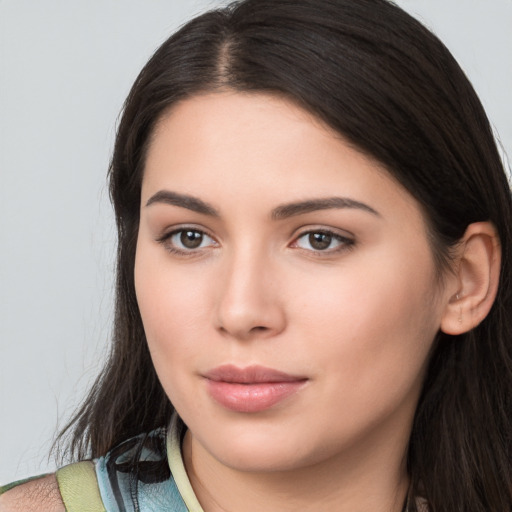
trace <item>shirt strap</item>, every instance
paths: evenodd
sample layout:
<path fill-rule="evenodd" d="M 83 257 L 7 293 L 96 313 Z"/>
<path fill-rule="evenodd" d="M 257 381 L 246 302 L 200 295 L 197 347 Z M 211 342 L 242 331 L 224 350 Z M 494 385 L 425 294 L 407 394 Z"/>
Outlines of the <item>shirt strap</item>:
<path fill-rule="evenodd" d="M 181 449 L 181 443 L 184 426 L 176 413 L 174 413 L 171 420 L 171 424 L 167 436 L 167 453 L 169 466 L 177 488 L 189 512 L 204 512 L 197 499 L 190 482 L 184 466 Z"/>
<path fill-rule="evenodd" d="M 65 466 L 56 472 L 56 476 L 60 492 L 67 512 L 106 512 L 100 494 L 98 486 L 94 464 L 92 461 L 83 461 Z"/>

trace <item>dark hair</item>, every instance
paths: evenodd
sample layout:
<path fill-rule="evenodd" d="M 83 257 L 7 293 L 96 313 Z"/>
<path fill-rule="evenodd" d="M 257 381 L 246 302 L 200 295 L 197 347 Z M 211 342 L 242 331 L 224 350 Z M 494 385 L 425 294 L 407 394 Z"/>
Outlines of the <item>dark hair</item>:
<path fill-rule="evenodd" d="M 135 295 L 133 270 L 139 218 L 140 194 L 146 151 L 156 123 L 172 105 L 196 94 L 223 89 L 265 92 L 289 98 L 331 126 L 356 148 L 377 160 L 415 197 L 425 212 L 438 269 L 445 270 L 450 261 L 450 249 L 460 240 L 470 222 L 491 221 L 497 227 L 502 247 L 502 265 L 498 294 L 490 314 L 479 326 L 462 336 L 437 335 L 410 439 L 407 459 L 413 494 L 425 496 L 433 511 L 512 511 L 512 302 L 511 291 L 512 207 L 510 190 L 487 117 L 469 81 L 444 45 L 417 21 L 387 0 L 244 0 L 197 17 L 168 39 L 156 52 L 139 75 L 125 103 L 110 169 L 111 195 L 115 209 L 119 236 L 115 328 L 111 356 L 84 404 L 66 430 L 73 429 L 70 448 L 78 457 L 99 456 L 128 437 L 167 424 L 173 409 L 158 380 L 150 358 Z"/>

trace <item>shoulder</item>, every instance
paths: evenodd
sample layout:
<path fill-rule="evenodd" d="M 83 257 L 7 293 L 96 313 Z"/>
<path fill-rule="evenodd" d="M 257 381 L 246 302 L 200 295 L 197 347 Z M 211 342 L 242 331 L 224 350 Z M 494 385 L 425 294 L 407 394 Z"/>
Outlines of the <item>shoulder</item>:
<path fill-rule="evenodd" d="M 51 474 L 22 483 L 10 489 L 0 496 L 0 512 L 65 512 L 65 508 L 61 497 L 57 480 L 55 475 Z"/>
<path fill-rule="evenodd" d="M 171 476 L 167 457 L 165 429 L 158 429 L 149 433 L 140 435 L 123 442 L 98 459 L 76 462 L 58 469 L 56 473 L 14 483 L 0 488 L 0 512 L 45 512 L 70 511 L 79 512 L 85 510 L 100 512 L 131 509 L 130 504 L 138 511 L 139 501 L 150 504 L 149 510 L 176 510 L 169 503 L 180 502 L 179 493 Z"/>

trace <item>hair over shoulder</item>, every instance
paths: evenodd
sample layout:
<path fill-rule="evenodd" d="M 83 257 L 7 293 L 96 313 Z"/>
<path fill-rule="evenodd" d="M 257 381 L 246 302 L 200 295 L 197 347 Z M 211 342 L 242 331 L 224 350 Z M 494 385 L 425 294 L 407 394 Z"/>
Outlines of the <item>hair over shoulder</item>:
<path fill-rule="evenodd" d="M 79 411 L 61 436 L 69 435 L 69 450 L 78 458 L 97 457 L 127 438 L 168 424 L 173 408 L 161 386 L 152 365 L 137 304 L 133 276 L 139 217 L 141 184 L 147 149 L 157 121 L 177 103 L 194 95 L 220 90 L 267 92 L 288 98 L 329 125 L 354 147 L 382 164 L 414 197 L 424 210 L 439 276 L 450 266 L 451 254 L 471 222 L 492 221 L 499 235 L 502 253 L 501 275 L 497 298 L 488 317 L 472 331 L 455 337 L 440 332 L 434 343 L 426 378 L 416 414 L 407 457 L 413 495 L 424 497 L 433 512 L 512 511 L 512 205 L 510 188 L 488 119 L 474 89 L 446 47 L 420 23 L 388 0 L 241 0 L 193 19 L 161 45 L 138 76 L 124 105 L 110 168 L 110 191 L 115 210 L 118 232 L 116 307 L 112 349 L 106 365 Z"/>

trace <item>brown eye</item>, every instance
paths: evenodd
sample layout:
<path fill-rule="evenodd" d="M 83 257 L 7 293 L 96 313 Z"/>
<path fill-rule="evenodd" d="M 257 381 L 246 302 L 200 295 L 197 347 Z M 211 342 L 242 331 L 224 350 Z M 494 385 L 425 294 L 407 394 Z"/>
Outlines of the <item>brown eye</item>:
<path fill-rule="evenodd" d="M 323 250 L 327 249 L 331 245 L 333 237 L 331 234 L 327 233 L 318 232 L 316 233 L 310 233 L 308 236 L 308 240 L 311 247 L 316 250 Z"/>
<path fill-rule="evenodd" d="M 313 252 L 317 252 L 334 253 L 352 247 L 355 243 L 353 239 L 341 235 L 337 233 L 326 230 L 319 230 L 317 231 L 309 231 L 304 233 L 298 237 L 292 246 L 298 247 Z"/>
<path fill-rule="evenodd" d="M 203 233 L 198 231 L 188 230 L 184 230 L 179 233 L 179 238 L 182 246 L 188 249 L 194 249 L 200 247 L 203 240 Z"/>
<path fill-rule="evenodd" d="M 163 236 L 159 241 L 169 252 L 177 254 L 190 254 L 194 253 L 198 250 L 214 247 L 218 245 L 214 239 L 202 231 L 197 229 L 187 228 L 181 228 Z"/>

